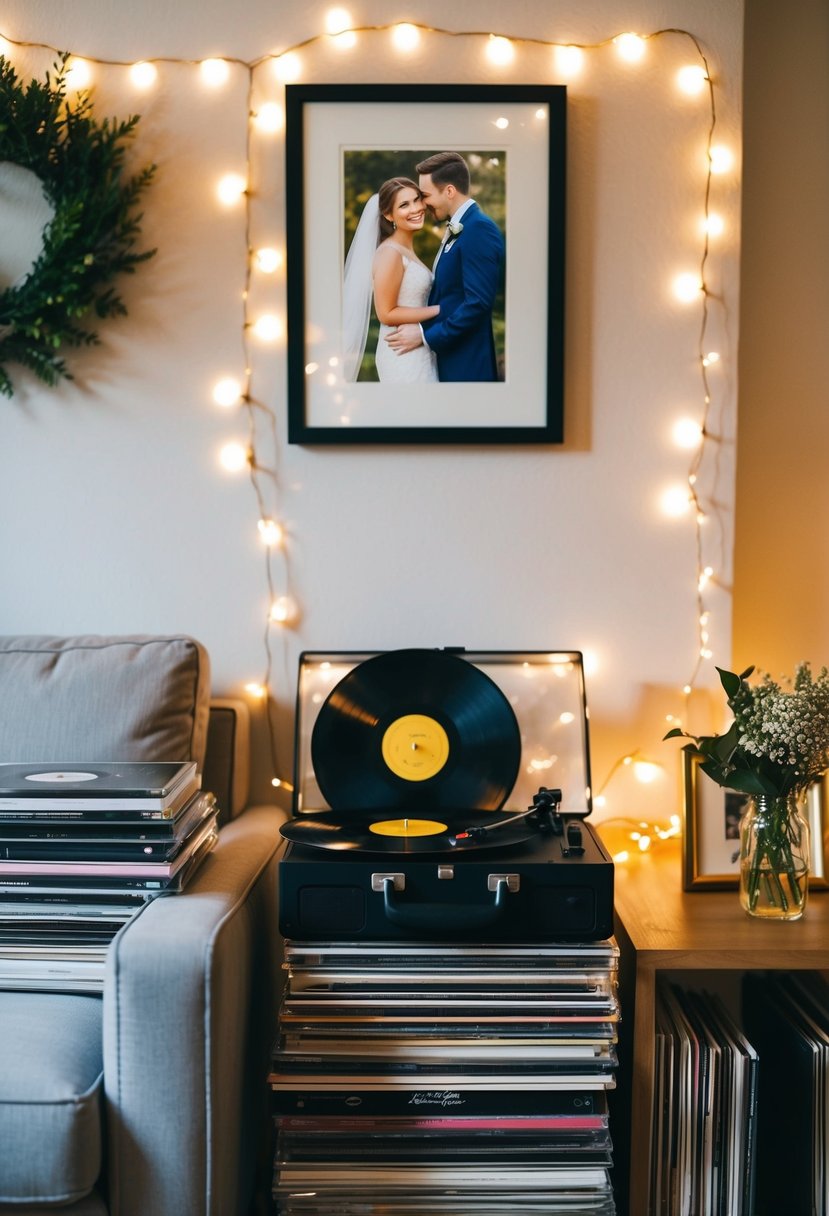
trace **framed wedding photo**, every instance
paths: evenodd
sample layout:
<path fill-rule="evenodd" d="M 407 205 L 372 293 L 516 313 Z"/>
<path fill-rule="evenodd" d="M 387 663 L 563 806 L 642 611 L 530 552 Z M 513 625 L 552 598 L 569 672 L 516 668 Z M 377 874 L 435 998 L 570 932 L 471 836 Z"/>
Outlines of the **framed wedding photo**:
<path fill-rule="evenodd" d="M 748 796 L 719 786 L 702 771 L 700 757 L 689 751 L 683 751 L 683 884 L 685 890 L 711 890 L 736 889 L 739 884 L 739 824 Z M 825 781 L 821 780 L 809 787 L 806 793 L 805 814 L 810 827 L 811 857 L 809 884 L 811 889 L 829 888 L 829 860 L 826 847 L 827 842 Z"/>
<path fill-rule="evenodd" d="M 555 444 L 563 442 L 566 89 L 559 85 L 308 85 L 286 86 L 286 199 L 288 362 L 288 441 L 299 444 Z"/>

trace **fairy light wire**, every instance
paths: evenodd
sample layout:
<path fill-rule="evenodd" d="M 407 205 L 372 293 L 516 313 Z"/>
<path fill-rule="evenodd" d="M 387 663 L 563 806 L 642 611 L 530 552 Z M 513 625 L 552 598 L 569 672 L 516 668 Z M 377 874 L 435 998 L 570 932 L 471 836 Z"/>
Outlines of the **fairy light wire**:
<path fill-rule="evenodd" d="M 226 55 L 216 56 L 222 63 L 243 68 L 247 74 L 245 159 L 247 175 L 243 194 L 245 247 L 246 253 L 242 307 L 242 354 L 244 365 L 244 387 L 241 402 L 247 414 L 249 435 L 248 470 L 261 520 L 269 518 L 260 478 L 269 470 L 259 463 L 257 411 L 263 411 L 273 430 L 275 460 L 278 446 L 275 411 L 253 398 L 252 352 L 250 342 L 250 292 L 252 284 L 252 197 L 255 191 L 251 176 L 254 157 L 252 144 L 254 80 L 255 69 L 345 35 L 392 33 L 402 22 L 377 24 L 351 25 L 339 32 L 318 32 L 279 50 L 248 59 Z M 698 349 L 704 399 L 700 441 L 688 471 L 689 494 L 695 514 L 697 577 L 696 591 L 697 653 L 693 671 L 683 690 L 687 697 L 699 675 L 706 649 L 704 621 L 708 620 L 703 593 L 710 569 L 704 565 L 702 523 L 708 511 L 697 486 L 697 477 L 705 457 L 705 446 L 713 440 L 709 426 L 711 395 L 705 348 L 709 324 L 709 294 L 706 277 L 710 248 L 710 201 L 712 184 L 713 140 L 717 124 L 715 89 L 706 55 L 698 38 L 689 30 L 668 26 L 646 34 L 633 35 L 645 42 L 672 35 L 689 40 L 697 53 L 705 75 L 711 117 L 706 141 L 707 165 L 704 198 L 704 235 L 700 271 L 701 316 Z M 419 33 L 458 39 L 500 39 L 511 46 L 529 46 L 549 49 L 574 48 L 580 51 L 600 50 L 618 43 L 623 34 L 613 35 L 595 42 L 559 42 L 537 37 L 498 34 L 490 30 L 454 30 L 417 22 L 404 23 Z M 276 597 L 273 545 L 266 545 L 265 573 L 269 602 L 264 641 L 266 657 L 264 685 L 272 768 L 278 779 L 273 700 L 270 687 L 273 664 L 271 633 L 274 623 L 271 613 Z M 202 59 L 167 56 L 144 57 L 140 62 L 154 65 L 201 66 Z M 60 56 L 62 50 L 47 43 L 3 37 L 2 45 L 48 51 Z M 136 60 L 73 55 L 100 66 L 132 69 Z M 638 750 L 619 758 L 612 766 L 600 788 L 600 793 L 630 757 L 640 754 Z M 282 551 L 287 584 L 289 572 L 284 542 L 278 546 Z"/>

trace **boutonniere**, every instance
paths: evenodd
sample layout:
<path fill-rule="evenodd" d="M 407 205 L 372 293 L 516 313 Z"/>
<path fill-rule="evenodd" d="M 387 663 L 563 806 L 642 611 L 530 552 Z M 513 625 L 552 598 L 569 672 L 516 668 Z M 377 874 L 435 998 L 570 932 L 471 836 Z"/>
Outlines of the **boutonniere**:
<path fill-rule="evenodd" d="M 448 229 L 452 239 L 460 235 L 463 229 L 463 222 L 448 220 Z"/>

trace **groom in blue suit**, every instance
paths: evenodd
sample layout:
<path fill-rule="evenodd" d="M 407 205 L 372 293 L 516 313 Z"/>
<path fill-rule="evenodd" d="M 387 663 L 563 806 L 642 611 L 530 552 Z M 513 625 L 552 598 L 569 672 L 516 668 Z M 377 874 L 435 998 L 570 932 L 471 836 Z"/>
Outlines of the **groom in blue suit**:
<path fill-rule="evenodd" d="M 492 325 L 493 304 L 499 286 L 504 258 L 504 240 L 499 228 L 470 197 L 470 178 L 468 166 L 460 153 L 439 152 L 417 165 L 420 189 L 428 211 L 439 221 L 447 220 L 447 228 L 433 267 L 433 283 L 428 304 L 440 304 L 440 314 L 420 325 L 409 323 L 400 326 L 386 338 L 392 348 L 403 353 L 425 343 L 437 356 L 438 377 L 441 382 L 482 382 L 498 380 Z"/>

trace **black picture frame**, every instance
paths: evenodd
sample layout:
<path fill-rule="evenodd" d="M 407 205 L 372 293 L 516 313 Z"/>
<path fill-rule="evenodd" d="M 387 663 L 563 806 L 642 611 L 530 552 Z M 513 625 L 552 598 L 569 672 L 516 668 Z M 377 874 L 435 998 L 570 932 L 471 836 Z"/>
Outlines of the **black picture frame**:
<path fill-rule="evenodd" d="M 566 88 L 560 85 L 306 85 L 286 85 L 286 195 L 288 442 L 292 444 L 559 444 L 563 442 L 566 134 Z M 506 254 L 503 300 L 503 378 L 495 383 L 445 383 L 401 386 L 376 383 L 346 383 L 336 361 L 340 345 L 342 272 L 346 249 L 346 157 L 381 152 L 398 155 L 404 168 L 410 152 L 435 152 L 446 149 L 486 156 L 485 166 L 502 164 Z M 406 176 L 417 178 L 413 163 Z"/>

